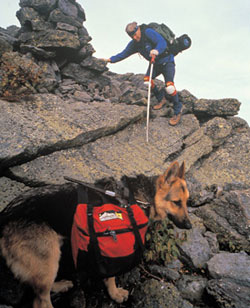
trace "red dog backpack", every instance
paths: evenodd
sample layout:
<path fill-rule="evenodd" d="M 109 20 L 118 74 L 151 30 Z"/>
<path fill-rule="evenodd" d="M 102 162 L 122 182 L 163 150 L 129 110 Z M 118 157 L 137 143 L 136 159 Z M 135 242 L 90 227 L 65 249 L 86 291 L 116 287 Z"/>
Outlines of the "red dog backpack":
<path fill-rule="evenodd" d="M 90 204 L 78 204 L 74 217 L 71 236 L 72 253 L 76 269 L 81 263 L 81 269 L 83 267 L 93 275 L 106 278 L 122 274 L 130 270 L 139 263 L 143 252 L 145 240 L 145 235 L 148 223 L 148 219 L 143 210 L 136 204 L 125 207 L 121 207 L 117 205 L 107 203 L 99 206 L 94 206 Z"/>

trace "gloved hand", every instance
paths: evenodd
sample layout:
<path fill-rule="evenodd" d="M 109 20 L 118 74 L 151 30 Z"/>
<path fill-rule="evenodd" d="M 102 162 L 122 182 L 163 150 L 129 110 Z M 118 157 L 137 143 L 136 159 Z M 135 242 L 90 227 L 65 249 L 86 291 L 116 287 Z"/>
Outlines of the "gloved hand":
<path fill-rule="evenodd" d="M 112 61 L 110 59 L 102 58 L 101 60 L 107 63 L 110 63 Z"/>
<path fill-rule="evenodd" d="M 158 50 L 154 49 L 153 48 L 150 52 L 150 57 L 156 56 L 160 55 L 159 54 Z"/>

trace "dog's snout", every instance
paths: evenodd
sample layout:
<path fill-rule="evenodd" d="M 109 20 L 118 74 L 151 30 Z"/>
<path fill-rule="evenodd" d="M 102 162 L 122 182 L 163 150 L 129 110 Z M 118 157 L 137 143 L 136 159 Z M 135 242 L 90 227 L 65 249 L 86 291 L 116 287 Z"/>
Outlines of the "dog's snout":
<path fill-rule="evenodd" d="M 184 223 L 185 229 L 192 229 L 192 225 L 190 221 L 187 219 L 187 221 L 186 219 Z"/>

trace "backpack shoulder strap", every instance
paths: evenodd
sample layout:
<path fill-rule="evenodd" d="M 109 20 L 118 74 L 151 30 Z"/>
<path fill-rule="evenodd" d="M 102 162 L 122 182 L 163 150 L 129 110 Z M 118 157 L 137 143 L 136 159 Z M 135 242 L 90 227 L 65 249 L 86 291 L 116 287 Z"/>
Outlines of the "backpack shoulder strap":
<path fill-rule="evenodd" d="M 88 197 L 87 188 L 83 187 L 82 185 L 78 185 L 77 190 L 77 199 L 78 203 L 76 204 L 87 204 L 88 202 Z"/>
<path fill-rule="evenodd" d="M 88 204 L 87 207 L 87 216 L 89 232 L 90 237 L 90 241 L 93 243 L 98 243 L 96 235 L 94 228 L 93 213 L 93 206 L 92 204 Z"/>
<path fill-rule="evenodd" d="M 146 24 L 142 24 L 138 26 L 142 29 L 140 30 L 144 30 L 145 31 L 148 26 Z"/>
<path fill-rule="evenodd" d="M 143 24 L 139 25 L 139 26 L 141 30 L 141 40 L 142 44 L 144 44 L 147 38 L 145 34 L 145 32 L 148 27 L 146 24 Z"/>
<path fill-rule="evenodd" d="M 140 248 L 141 252 L 142 251 L 144 250 L 144 246 L 142 240 L 136 221 L 134 217 L 134 214 L 132 209 L 131 206 L 126 207 L 128 214 L 133 230 L 135 237 L 135 241 L 136 247 L 134 248 Z"/>
<path fill-rule="evenodd" d="M 98 243 L 98 241 L 95 230 L 94 229 L 94 225 L 93 212 L 94 206 L 90 204 L 88 204 L 87 207 L 87 217 L 89 232 L 90 239 L 89 252 L 99 265 L 101 267 L 103 266 L 102 261 L 100 250 Z"/>

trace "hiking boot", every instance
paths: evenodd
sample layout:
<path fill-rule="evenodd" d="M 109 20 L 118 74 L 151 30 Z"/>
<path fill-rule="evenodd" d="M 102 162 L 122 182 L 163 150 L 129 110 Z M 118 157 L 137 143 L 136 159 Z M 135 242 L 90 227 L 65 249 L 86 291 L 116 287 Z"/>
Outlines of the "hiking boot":
<path fill-rule="evenodd" d="M 180 121 L 181 117 L 181 111 L 179 114 L 175 115 L 169 120 L 169 124 L 172 126 L 173 126 L 177 125 Z"/>
<path fill-rule="evenodd" d="M 159 110 L 166 104 L 166 100 L 164 97 L 157 105 L 153 106 L 153 110 Z"/>

